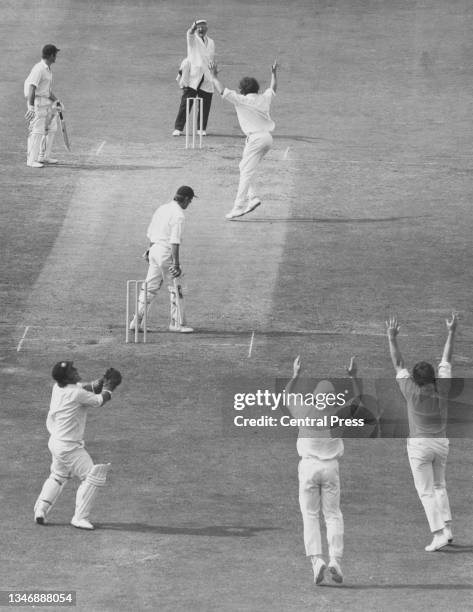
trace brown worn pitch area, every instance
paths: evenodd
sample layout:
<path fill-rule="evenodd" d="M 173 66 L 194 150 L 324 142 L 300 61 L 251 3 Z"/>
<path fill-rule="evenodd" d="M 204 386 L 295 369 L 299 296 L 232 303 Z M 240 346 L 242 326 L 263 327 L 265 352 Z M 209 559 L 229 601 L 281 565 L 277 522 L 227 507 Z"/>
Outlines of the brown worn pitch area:
<path fill-rule="evenodd" d="M 471 4 L 464 1 L 268 1 L 154 2 L 11 0 L 0 3 L 2 69 L 0 178 L 2 187 L 1 260 L 1 406 L 0 487 L 2 560 L 0 589 L 76 589 L 78 610 L 325 611 L 466 609 L 471 601 L 471 440 L 453 440 L 448 473 L 457 544 L 441 554 L 423 553 L 430 534 L 412 483 L 402 440 L 348 441 L 342 467 L 346 544 L 344 587 L 315 588 L 303 550 L 297 491 L 295 440 L 222 435 L 222 392 L 230 377 L 244 377 L 263 385 L 290 374 L 294 355 L 301 353 L 307 374 L 341 376 L 349 355 L 356 353 L 364 378 L 391 375 L 383 334 L 384 317 L 396 311 L 404 324 L 401 340 L 410 364 L 418 358 L 438 359 L 442 347 L 445 314 L 456 307 L 462 315 L 455 362 L 457 374 L 468 376 L 472 368 L 471 264 L 472 246 Z M 180 93 L 173 79 L 185 51 L 185 30 L 195 17 L 207 16 L 216 44 L 223 82 L 233 87 L 244 74 L 255 75 L 265 87 L 275 55 L 281 64 L 280 89 L 272 111 L 277 124 L 274 147 L 260 169 L 262 206 L 247 219 L 230 223 L 222 218 L 231 205 L 238 176 L 237 165 L 243 144 L 233 110 L 215 97 L 204 151 L 184 151 L 183 140 L 170 138 Z M 112 404 L 88 419 L 88 448 L 96 461 L 112 461 L 114 470 L 93 514 L 98 529 L 90 534 L 69 527 L 75 486 L 65 491 L 45 529 L 32 524 L 32 506 L 50 464 L 44 422 L 49 400 L 51 365 L 60 358 L 72 358 L 87 380 L 113 363 L 125 376 Z M 158 331 L 146 346 L 124 346 L 125 279 L 142 277 L 146 226 L 156 206 L 170 199 L 179 184 L 191 184 L 200 196 L 189 209 L 183 256 L 187 276 L 189 321 L 199 332 L 188 338 L 166 334 L 167 300 L 164 290 L 151 317 Z M 74 153 L 63 152 L 59 135 L 55 149 L 62 166 L 35 171 L 25 167 L 22 82 L 46 41 L 62 48 L 54 69 L 56 92 L 65 102 Z"/>

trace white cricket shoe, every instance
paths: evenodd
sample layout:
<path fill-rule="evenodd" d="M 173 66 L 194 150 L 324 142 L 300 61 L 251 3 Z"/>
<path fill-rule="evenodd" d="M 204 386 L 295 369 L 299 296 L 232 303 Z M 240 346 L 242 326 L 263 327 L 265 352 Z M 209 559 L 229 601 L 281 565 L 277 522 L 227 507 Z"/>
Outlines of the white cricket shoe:
<path fill-rule="evenodd" d="M 340 565 L 337 560 L 333 559 L 332 558 L 329 562 L 328 568 L 331 575 L 333 581 L 339 584 L 343 583 L 343 574 Z"/>
<path fill-rule="evenodd" d="M 169 331 L 171 332 L 184 333 L 190 333 L 194 332 L 194 329 L 190 327 L 182 325 L 177 325 L 171 324 L 169 327 Z"/>
<path fill-rule="evenodd" d="M 44 503 L 40 501 L 39 501 L 35 504 L 34 511 L 34 519 L 36 523 L 40 525 L 44 525 L 47 523 L 46 518 L 46 508 Z"/>
<path fill-rule="evenodd" d="M 32 161 L 34 162 L 27 162 L 27 166 L 29 167 L 36 168 L 43 168 L 44 166 L 45 165 L 41 163 L 36 161 Z"/>
<path fill-rule="evenodd" d="M 255 197 L 253 198 L 252 198 L 247 206 L 244 210 L 243 214 L 247 214 L 251 212 L 261 205 L 261 201 L 259 198 Z"/>
<path fill-rule="evenodd" d="M 327 568 L 327 566 L 323 559 L 316 557 L 312 557 L 312 563 L 314 578 L 314 583 L 317 585 L 321 584 L 324 578 L 324 573 Z"/>
<path fill-rule="evenodd" d="M 179 130 L 175 129 L 172 133 L 172 136 L 176 136 L 174 137 L 180 136 L 184 133 L 183 132 Z"/>
<path fill-rule="evenodd" d="M 233 208 L 230 212 L 225 215 L 225 218 L 231 220 L 231 219 L 239 217 L 245 214 L 245 209 L 243 208 Z"/>
<path fill-rule="evenodd" d="M 137 319 L 136 315 L 135 315 L 130 323 L 129 328 L 131 330 L 135 330 L 135 326 L 137 325 Z M 138 323 L 139 326 L 141 324 L 141 320 L 139 320 Z"/>
<path fill-rule="evenodd" d="M 74 515 L 71 521 L 71 525 L 72 525 L 77 528 L 81 529 L 90 530 L 94 530 L 94 526 L 86 519 L 77 519 Z"/>
<path fill-rule="evenodd" d="M 205 130 L 197 130 L 197 134 L 199 135 L 206 136 L 207 134 Z"/>
<path fill-rule="evenodd" d="M 255 210 L 261 203 L 260 198 L 255 197 L 250 200 L 248 204 L 245 208 L 235 207 L 227 214 L 224 216 L 228 219 L 232 220 L 231 219 L 245 215 Z"/>
<path fill-rule="evenodd" d="M 453 535 L 452 530 L 450 526 L 445 526 L 443 530 L 443 534 L 447 539 L 449 544 L 450 543 L 453 541 Z"/>
<path fill-rule="evenodd" d="M 425 547 L 425 552 L 434 552 L 448 545 L 448 537 L 443 533 L 434 535 L 433 539 L 431 543 Z"/>
<path fill-rule="evenodd" d="M 45 159 L 39 158 L 39 162 L 43 164 L 57 164 L 59 160 L 58 159 L 50 158 Z"/>

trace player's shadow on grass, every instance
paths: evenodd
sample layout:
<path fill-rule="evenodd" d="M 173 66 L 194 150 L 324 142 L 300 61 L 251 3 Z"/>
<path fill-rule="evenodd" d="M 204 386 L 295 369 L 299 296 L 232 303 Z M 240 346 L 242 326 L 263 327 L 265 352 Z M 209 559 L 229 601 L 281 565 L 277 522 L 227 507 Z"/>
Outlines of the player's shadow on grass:
<path fill-rule="evenodd" d="M 315 137 L 300 135 L 273 134 L 273 140 L 291 140 L 301 142 L 305 142 L 309 143 L 320 142 L 326 141 L 327 139 L 319 137 Z M 241 132 L 235 133 L 212 133 L 208 133 L 211 138 L 232 138 L 240 140 L 245 140 L 245 136 Z M 211 140 L 208 141 L 211 143 Z"/>
<path fill-rule="evenodd" d="M 333 142 L 330 140 L 325 138 L 319 137 L 315 137 L 303 135 L 278 134 L 273 135 L 273 139 L 276 140 L 294 140 L 294 141 L 311 143 L 318 142 L 325 142 L 323 141 Z"/>
<path fill-rule="evenodd" d="M 149 165 L 103 164 L 77 163 L 75 164 L 68 164 L 64 163 L 59 166 L 74 171 L 117 171 L 144 171 L 148 170 L 152 171 L 159 170 L 181 169 L 183 166 L 171 166 Z"/>
<path fill-rule="evenodd" d="M 442 553 L 453 554 L 469 553 L 473 553 L 473 545 L 469 544 L 465 545 L 453 544 L 450 544 L 436 552 Z"/>
<path fill-rule="evenodd" d="M 276 222 L 285 223 L 314 223 L 339 224 L 362 223 L 374 223 L 397 222 L 397 221 L 417 219 L 424 217 L 425 216 L 402 216 L 379 218 L 342 218 L 338 217 L 332 218 L 302 217 L 280 217 L 282 218 L 270 217 L 261 218 L 255 217 L 245 217 L 240 219 L 238 218 L 232 220 L 232 223 L 272 223 Z"/>
<path fill-rule="evenodd" d="M 260 532 L 276 530 L 280 528 L 272 527 L 231 526 L 222 526 L 218 525 L 203 527 L 178 527 L 151 525 L 144 523 L 102 523 L 96 525 L 99 530 L 108 530 L 127 531 L 141 533 L 148 533 L 160 535 L 178 535 L 195 536 L 218 537 L 243 537 L 245 538 L 252 537 Z"/>
<path fill-rule="evenodd" d="M 344 589 L 359 590 L 430 590 L 473 590 L 473 585 L 465 584 L 449 584 L 451 583 L 443 584 L 439 583 L 433 584 L 404 584 L 364 584 L 342 585 Z M 335 586 L 333 585 L 320 585 L 323 586 Z"/>
<path fill-rule="evenodd" d="M 240 140 L 244 140 L 245 136 L 240 132 L 241 133 L 212 133 L 210 134 L 212 138 L 232 138 Z"/>

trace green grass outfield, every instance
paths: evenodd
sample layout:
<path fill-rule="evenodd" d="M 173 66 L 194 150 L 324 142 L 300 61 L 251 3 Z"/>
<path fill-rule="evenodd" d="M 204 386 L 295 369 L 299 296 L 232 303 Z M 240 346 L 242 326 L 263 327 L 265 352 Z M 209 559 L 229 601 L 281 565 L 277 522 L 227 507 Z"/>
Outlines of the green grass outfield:
<path fill-rule="evenodd" d="M 471 7 L 467 1 L 270 1 L 151 2 L 22 1 L 0 3 L 2 70 L 0 180 L 2 186 L 0 363 L 1 399 L 0 490 L 2 556 L 0 590 L 76 590 L 78 611 L 188 611 L 436 611 L 468 609 L 472 594 L 471 440 L 452 440 L 447 476 L 455 524 L 455 545 L 431 556 L 422 551 L 430 538 L 409 470 L 404 440 L 348 440 L 341 466 L 345 530 L 344 586 L 315 588 L 303 551 L 302 524 L 297 501 L 297 457 L 294 439 L 230 434 L 222 429 L 223 392 L 236 378 L 266 383 L 290 375 L 294 356 L 301 353 L 306 375 L 341 377 L 350 355 L 357 354 L 361 374 L 367 381 L 392 375 L 383 329 L 385 317 L 397 312 L 402 324 L 401 346 L 411 366 L 418 358 L 439 359 L 444 338 L 444 318 L 453 307 L 462 314 L 454 362 L 456 375 L 469 377 L 473 366 L 472 245 Z M 224 220 L 235 193 L 243 142 L 233 109 L 215 96 L 203 151 L 185 151 L 183 139 L 170 138 L 180 95 L 174 76 L 185 51 L 185 31 L 195 17 L 207 17 L 225 84 L 235 88 L 241 75 L 254 75 L 266 87 L 275 55 L 281 64 L 279 90 L 271 112 L 277 124 L 273 148 L 260 168 L 262 206 L 249 217 L 231 223 Z M 50 398 L 52 364 L 63 358 L 73 359 L 86 380 L 114 364 L 125 377 L 111 404 L 89 417 L 86 444 L 96 462 L 112 461 L 112 473 L 92 515 L 98 530 L 90 534 L 69 527 L 76 486 L 68 487 L 50 516 L 51 525 L 41 528 L 33 523 L 32 506 L 50 466 L 44 422 Z M 151 315 L 154 332 L 145 346 L 124 345 L 125 280 L 144 276 L 145 229 L 156 206 L 169 200 L 180 184 L 191 184 L 199 196 L 188 209 L 182 258 L 186 273 L 188 319 L 198 333 L 184 337 L 166 333 L 168 298 L 163 290 Z M 74 152 L 66 154 L 58 137 L 54 151 L 62 164 L 39 171 L 26 168 L 23 81 L 47 41 L 61 48 L 54 70 L 55 92 L 64 102 Z"/>

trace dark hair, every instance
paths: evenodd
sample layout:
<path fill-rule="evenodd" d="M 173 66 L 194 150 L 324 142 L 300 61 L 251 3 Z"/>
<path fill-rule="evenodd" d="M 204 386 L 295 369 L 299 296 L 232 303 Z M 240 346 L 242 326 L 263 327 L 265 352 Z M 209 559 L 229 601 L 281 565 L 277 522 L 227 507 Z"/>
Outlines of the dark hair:
<path fill-rule="evenodd" d="M 63 361 L 55 364 L 52 370 L 52 375 L 53 379 L 57 382 L 60 387 L 65 387 L 68 383 L 69 378 L 73 365 L 73 361 Z"/>
<path fill-rule="evenodd" d="M 55 45 L 51 44 L 46 44 L 42 49 L 42 59 L 46 59 L 52 56 L 56 56 L 60 49 L 58 49 Z"/>
<path fill-rule="evenodd" d="M 416 363 L 413 369 L 412 376 L 415 383 L 420 387 L 430 384 L 436 385 L 435 371 L 433 367 L 430 363 L 423 361 Z"/>
<path fill-rule="evenodd" d="M 250 93 L 258 93 L 259 89 L 259 83 L 255 78 L 251 77 L 244 77 L 240 80 L 239 87 L 240 91 L 242 95 L 246 95 Z"/>

